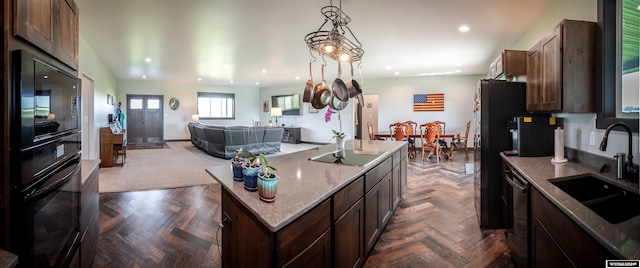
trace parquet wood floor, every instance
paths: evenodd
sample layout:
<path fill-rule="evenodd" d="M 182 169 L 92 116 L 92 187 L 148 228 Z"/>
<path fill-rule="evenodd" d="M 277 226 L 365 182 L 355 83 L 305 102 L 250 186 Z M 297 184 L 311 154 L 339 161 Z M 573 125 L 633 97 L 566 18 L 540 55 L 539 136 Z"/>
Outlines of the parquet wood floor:
<path fill-rule="evenodd" d="M 504 236 L 504 230 L 483 230 L 478 226 L 473 199 L 473 176 L 464 174 L 464 158 L 442 161 L 438 164 L 427 161 L 423 163 L 418 158 L 409 160 L 407 193 L 380 238 L 366 262 L 364 267 L 513 267 Z M 99 239 L 93 267 L 220 267 L 219 244 L 216 238 L 220 217 L 220 187 L 216 184 L 201 186 L 151 191 L 100 194 Z"/>

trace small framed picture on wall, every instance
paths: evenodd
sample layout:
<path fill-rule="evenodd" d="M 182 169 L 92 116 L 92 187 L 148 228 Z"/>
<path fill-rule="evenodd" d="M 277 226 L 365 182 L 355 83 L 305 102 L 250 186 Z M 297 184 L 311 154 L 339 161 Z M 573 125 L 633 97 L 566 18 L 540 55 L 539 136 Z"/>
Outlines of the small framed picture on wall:
<path fill-rule="evenodd" d="M 266 99 L 263 103 L 263 112 L 267 113 L 271 112 L 270 111 L 269 101 L 267 100 Z"/>

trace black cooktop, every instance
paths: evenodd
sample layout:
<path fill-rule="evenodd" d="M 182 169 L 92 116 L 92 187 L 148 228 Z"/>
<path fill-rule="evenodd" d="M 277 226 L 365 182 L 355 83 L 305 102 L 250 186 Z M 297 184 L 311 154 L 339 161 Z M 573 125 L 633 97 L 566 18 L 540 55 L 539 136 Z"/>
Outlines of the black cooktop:
<path fill-rule="evenodd" d="M 333 163 L 337 164 L 359 166 L 363 166 L 369 163 L 384 154 L 386 152 L 378 152 L 362 151 L 350 149 L 340 149 L 342 150 L 333 151 L 325 154 L 310 158 L 309 160 L 328 163 Z"/>

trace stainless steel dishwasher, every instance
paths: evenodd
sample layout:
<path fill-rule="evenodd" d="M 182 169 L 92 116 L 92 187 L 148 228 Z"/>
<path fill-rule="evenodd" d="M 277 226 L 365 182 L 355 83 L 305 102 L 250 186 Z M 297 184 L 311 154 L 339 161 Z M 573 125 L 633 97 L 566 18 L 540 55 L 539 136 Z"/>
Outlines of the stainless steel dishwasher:
<path fill-rule="evenodd" d="M 511 197 L 508 203 L 508 206 L 511 210 L 511 219 L 509 219 L 512 223 L 506 232 L 507 243 L 511 251 L 511 256 L 514 262 L 517 267 L 528 267 L 528 223 L 529 221 L 527 212 L 529 211 L 527 193 L 528 195 L 529 188 L 528 181 L 514 168 L 508 164 L 505 163 L 504 168 L 504 177 L 505 179 L 511 187 Z"/>

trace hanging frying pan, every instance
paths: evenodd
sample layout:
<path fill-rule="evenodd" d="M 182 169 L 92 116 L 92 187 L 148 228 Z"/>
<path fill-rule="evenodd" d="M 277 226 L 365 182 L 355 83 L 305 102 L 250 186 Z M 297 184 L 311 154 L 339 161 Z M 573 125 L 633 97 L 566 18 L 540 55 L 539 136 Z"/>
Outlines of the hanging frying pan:
<path fill-rule="evenodd" d="M 346 82 L 346 86 L 348 90 L 349 96 L 350 98 L 356 97 L 361 95 L 362 91 L 359 84 L 354 78 L 353 71 L 353 67 L 352 62 L 350 63 L 351 67 L 351 80 Z M 362 99 L 360 98 L 362 97 L 358 97 L 358 100 Z"/>
<path fill-rule="evenodd" d="M 311 79 L 307 80 L 304 90 L 303 98 L 303 102 L 310 102 L 312 98 L 313 94 L 314 84 L 312 74 L 312 63 L 310 60 L 309 67 L 310 78 Z"/>
<path fill-rule="evenodd" d="M 339 69 L 338 67 L 338 76 L 333 82 L 332 87 L 333 95 L 338 99 L 345 102 L 348 101 L 349 97 L 348 91 L 344 81 L 340 78 L 341 76 L 341 64 L 338 60 Z"/>
<path fill-rule="evenodd" d="M 322 81 L 315 85 L 312 95 L 311 104 L 315 109 L 322 109 L 326 107 L 330 103 L 332 95 L 331 90 L 327 85 L 325 79 L 324 72 L 324 68 L 326 64 L 322 64 Z"/>
<path fill-rule="evenodd" d="M 349 102 L 347 101 L 343 101 L 339 100 L 335 95 L 331 98 L 331 101 L 329 105 L 331 108 L 331 109 L 339 111 L 342 110 L 347 107 Z"/>

